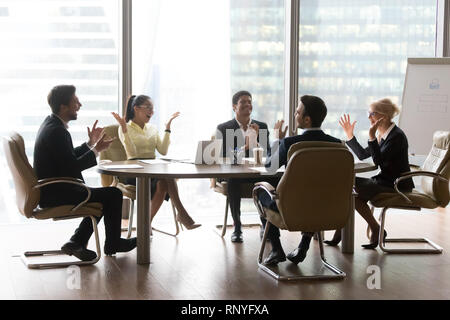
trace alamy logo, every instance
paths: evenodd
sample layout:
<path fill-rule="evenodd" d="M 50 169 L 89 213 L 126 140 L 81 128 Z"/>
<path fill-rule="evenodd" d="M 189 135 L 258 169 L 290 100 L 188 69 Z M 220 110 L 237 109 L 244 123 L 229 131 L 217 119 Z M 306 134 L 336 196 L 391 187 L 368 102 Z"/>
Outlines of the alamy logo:
<path fill-rule="evenodd" d="M 379 266 L 375 265 L 371 265 L 367 267 L 367 273 L 372 275 L 368 276 L 367 283 L 367 288 L 371 290 L 376 289 L 381 289 L 381 271 Z"/>
<path fill-rule="evenodd" d="M 80 267 L 75 265 L 72 265 L 67 268 L 66 274 L 67 272 L 68 276 L 68 277 L 66 281 L 66 285 L 69 290 L 80 290 L 81 288 L 81 272 Z"/>

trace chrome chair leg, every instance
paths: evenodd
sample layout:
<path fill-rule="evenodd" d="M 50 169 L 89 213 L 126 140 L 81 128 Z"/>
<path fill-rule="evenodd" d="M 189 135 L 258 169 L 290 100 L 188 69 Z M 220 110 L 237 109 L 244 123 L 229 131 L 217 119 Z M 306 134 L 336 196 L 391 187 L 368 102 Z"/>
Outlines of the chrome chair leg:
<path fill-rule="evenodd" d="M 133 226 L 134 208 L 134 200 L 131 199 L 130 210 L 129 218 L 129 222 L 128 229 L 127 238 L 130 238 L 133 230 Z"/>
<path fill-rule="evenodd" d="M 327 262 L 324 255 L 323 240 L 321 232 L 317 232 L 317 235 L 319 243 L 319 248 L 322 264 L 334 274 L 328 275 L 324 274 L 304 275 L 295 275 L 291 274 L 287 275 L 282 275 L 274 269 L 265 265 L 262 263 L 265 247 L 266 242 L 271 223 L 267 221 L 258 257 L 258 267 L 275 279 L 281 281 L 311 280 L 341 279 L 346 278 L 346 273 L 341 270 L 335 266 Z"/>
<path fill-rule="evenodd" d="M 58 268 L 65 267 L 73 265 L 87 265 L 94 264 L 100 260 L 101 254 L 99 238 L 97 224 L 97 222 L 94 216 L 89 216 L 91 219 L 93 227 L 96 244 L 97 255 L 95 259 L 88 261 L 79 261 L 65 262 L 43 263 L 32 263 L 29 258 L 30 257 L 42 256 L 55 255 L 65 255 L 62 250 L 57 250 L 35 251 L 27 251 L 22 254 L 21 258 L 24 264 L 30 269 Z M 57 218 L 53 220 L 58 220 Z"/>
<path fill-rule="evenodd" d="M 174 221 L 175 225 L 175 233 L 173 233 L 158 229 L 154 227 L 152 227 L 152 230 L 162 233 L 167 235 L 176 237 L 179 234 L 180 230 L 180 225 L 176 218 L 177 214 L 177 211 L 171 199 L 171 204 L 172 208 Z"/>
<path fill-rule="evenodd" d="M 443 252 L 443 248 L 426 238 L 390 238 L 384 239 L 384 234 L 386 218 L 386 213 L 389 207 L 384 207 L 381 214 L 381 219 L 379 237 L 379 245 L 381 250 L 388 253 L 426 253 L 439 254 Z M 388 248 L 384 245 L 389 242 L 392 243 L 426 243 L 433 248 L 428 249 L 412 248 Z M 413 210 L 415 209 L 409 208 L 407 210 Z M 420 207 L 415 210 L 420 210 Z"/>

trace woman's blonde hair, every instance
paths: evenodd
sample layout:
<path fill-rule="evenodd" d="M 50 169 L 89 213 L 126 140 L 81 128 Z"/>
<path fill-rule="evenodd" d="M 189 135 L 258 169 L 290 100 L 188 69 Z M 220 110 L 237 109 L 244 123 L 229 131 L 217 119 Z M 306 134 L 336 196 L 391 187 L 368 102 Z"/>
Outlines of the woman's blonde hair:
<path fill-rule="evenodd" d="M 389 99 L 387 98 L 383 98 L 385 99 L 382 99 L 372 103 L 371 105 L 375 111 L 385 115 L 389 117 L 389 120 L 391 120 L 400 113 L 400 108 Z"/>

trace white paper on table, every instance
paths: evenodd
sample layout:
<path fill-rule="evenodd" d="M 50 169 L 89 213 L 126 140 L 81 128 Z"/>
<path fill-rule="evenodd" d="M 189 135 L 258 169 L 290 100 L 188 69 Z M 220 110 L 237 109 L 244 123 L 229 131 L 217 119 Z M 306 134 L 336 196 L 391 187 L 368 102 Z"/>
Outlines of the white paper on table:
<path fill-rule="evenodd" d="M 103 168 L 108 169 L 135 169 L 144 168 L 143 166 L 136 164 L 125 164 L 121 165 L 102 165 Z"/>
<path fill-rule="evenodd" d="M 144 159 L 146 160 L 142 159 L 144 160 L 140 160 L 138 161 L 144 163 L 149 164 L 167 164 L 170 162 L 160 159 Z"/>
<path fill-rule="evenodd" d="M 249 169 L 263 173 L 269 174 L 270 173 L 267 169 L 266 167 L 249 167 Z M 281 167 L 277 170 L 275 171 L 278 172 L 283 172 L 285 171 L 285 167 L 283 166 Z"/>

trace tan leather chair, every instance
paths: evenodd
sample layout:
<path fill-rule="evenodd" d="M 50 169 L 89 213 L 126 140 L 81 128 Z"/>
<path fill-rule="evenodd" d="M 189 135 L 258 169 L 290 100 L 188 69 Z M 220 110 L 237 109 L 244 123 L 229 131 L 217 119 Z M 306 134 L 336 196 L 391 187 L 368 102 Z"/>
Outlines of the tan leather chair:
<path fill-rule="evenodd" d="M 253 192 L 254 202 L 260 214 L 266 218 L 267 222 L 258 259 L 258 266 L 277 280 L 291 280 L 343 278 L 347 275 L 336 267 L 327 262 L 324 255 L 322 231 L 340 229 L 346 224 L 352 211 L 352 194 L 354 175 L 354 164 L 353 155 L 343 144 L 324 142 L 300 142 L 293 145 L 289 150 L 287 167 L 276 189 L 267 182 L 257 182 Z M 323 265 L 332 271 L 332 275 L 322 274 L 306 275 L 286 274 L 282 275 L 275 267 L 264 266 L 262 262 L 268 231 L 272 224 L 281 229 L 292 231 L 314 232 L 319 240 L 319 250 Z M 278 205 L 279 213 L 263 207 L 258 201 L 257 194 L 260 189 L 267 190 Z"/>
<path fill-rule="evenodd" d="M 95 233 L 97 256 L 94 260 L 88 261 L 61 262 L 45 263 L 32 263 L 28 257 L 50 255 L 60 255 L 65 254 L 60 250 L 36 251 L 27 251 L 22 254 L 21 258 L 28 268 L 44 268 L 65 267 L 71 265 L 79 265 L 94 264 L 100 259 L 101 255 L 96 218 L 102 216 L 102 205 L 99 203 L 85 203 L 89 200 L 91 192 L 82 180 L 71 178 L 49 178 L 38 181 L 33 169 L 29 162 L 25 152 L 25 147 L 23 138 L 18 133 L 14 132 L 7 137 L 3 137 L 3 144 L 7 162 L 11 172 L 15 187 L 16 193 L 16 203 L 20 213 L 26 217 L 42 220 L 46 219 L 61 220 L 85 217 L 90 217 L 92 221 L 93 229 Z M 87 198 L 76 206 L 70 205 L 66 205 L 48 208 L 39 208 L 38 205 L 40 198 L 40 187 L 56 183 L 65 183 L 78 185 L 85 188 L 88 192 Z"/>
<path fill-rule="evenodd" d="M 426 238 L 389 238 L 384 241 L 383 237 L 386 219 L 386 213 L 389 208 L 420 211 L 422 208 L 433 209 L 439 207 L 445 207 L 449 203 L 450 155 L 450 132 L 446 131 L 439 131 L 434 133 L 432 147 L 422 167 L 419 171 L 412 171 L 404 174 L 395 181 L 395 185 L 396 193 L 383 193 L 379 194 L 371 201 L 371 205 L 378 208 L 383 208 L 380 217 L 380 229 L 379 242 L 381 250 L 390 253 L 442 253 L 443 249 L 439 246 Z M 411 192 L 402 193 L 397 188 L 397 182 L 415 176 L 422 176 L 421 181 L 421 191 L 415 189 Z M 432 248 L 386 248 L 386 242 L 428 243 Z"/>
<path fill-rule="evenodd" d="M 120 189 L 125 197 L 130 198 L 129 220 L 128 229 L 124 229 L 121 231 L 128 231 L 127 238 L 130 238 L 133 230 L 134 203 L 136 199 L 136 186 L 123 183 L 120 177 L 115 177 L 108 175 L 101 174 L 101 182 L 103 187 L 114 186 Z M 105 127 L 105 134 L 114 139 L 109 148 L 101 152 L 99 156 L 100 161 L 122 161 L 127 160 L 126 152 L 118 136 L 119 125 L 112 125 Z M 180 231 L 180 227 L 176 218 L 176 209 L 171 201 L 175 225 L 175 233 L 168 232 L 152 227 L 153 230 L 172 236 L 177 236 Z"/>

